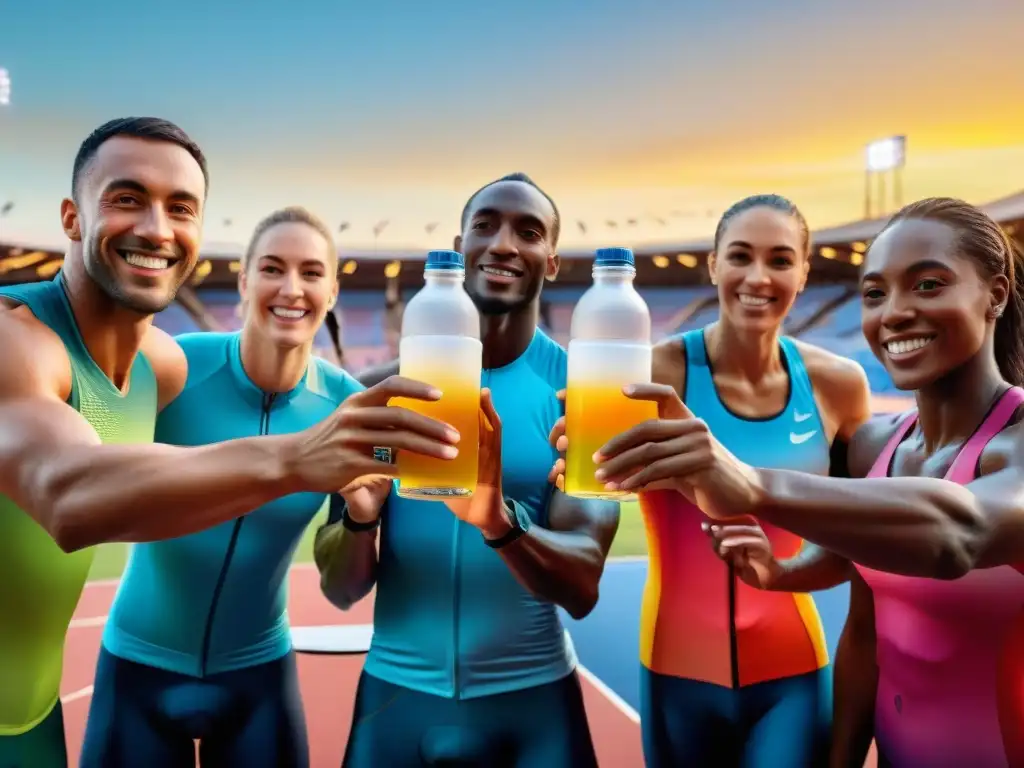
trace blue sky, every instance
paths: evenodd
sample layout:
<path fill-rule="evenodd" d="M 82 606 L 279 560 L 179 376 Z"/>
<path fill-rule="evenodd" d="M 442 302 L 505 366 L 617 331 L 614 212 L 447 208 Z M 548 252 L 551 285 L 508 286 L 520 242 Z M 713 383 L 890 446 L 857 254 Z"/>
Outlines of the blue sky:
<path fill-rule="evenodd" d="M 330 222 L 351 221 L 340 243 L 365 244 L 376 221 L 389 220 L 381 245 L 437 246 L 422 227 L 435 220 L 447 245 L 467 193 L 509 170 L 526 170 L 556 197 L 567 218 L 591 223 L 587 237 L 567 227 L 566 239 L 593 246 L 624 234 L 601 228 L 600 221 L 638 219 L 628 236 L 638 240 L 702 235 L 715 223 L 708 216 L 749 192 L 776 191 L 792 196 L 817 226 L 858 217 L 862 194 L 862 145 L 892 132 L 910 135 L 906 195 L 955 194 L 980 202 L 1024 187 L 1024 45 L 1024 4 L 1016 0 L 904 0 L 893 11 L 884 0 L 690 1 L 525 0 L 521 2 L 248 2 L 232 12 L 228 3 L 137 4 L 13 0 L 0 4 L 0 64 L 12 73 L 13 105 L 0 113 L 0 199 L 18 201 L 0 234 L 60 242 L 57 211 L 78 142 L 96 125 L 116 115 L 155 114 L 177 121 L 200 141 L 211 160 L 212 183 L 207 224 L 208 240 L 242 240 L 259 217 L 282 204 L 306 204 Z"/>

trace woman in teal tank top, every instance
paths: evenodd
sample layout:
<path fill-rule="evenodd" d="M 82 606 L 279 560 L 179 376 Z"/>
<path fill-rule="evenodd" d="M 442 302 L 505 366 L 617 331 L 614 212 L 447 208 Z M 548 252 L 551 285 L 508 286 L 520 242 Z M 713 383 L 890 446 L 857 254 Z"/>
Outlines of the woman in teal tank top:
<path fill-rule="evenodd" d="M 307 736 L 285 609 L 285 576 L 299 538 L 326 501 L 324 494 L 298 493 L 273 501 L 236 520 L 178 539 L 135 545 L 105 629 L 81 761 L 84 768 L 156 767 L 192 764 L 196 739 L 202 763 L 230 768 L 302 768 L 309 763 Z M 244 258 L 240 281 L 245 323 L 239 334 L 189 334 L 178 339 L 189 360 L 189 378 L 181 395 L 164 410 L 157 425 L 157 440 L 180 445 L 200 445 L 246 435 L 300 432 L 330 415 L 347 396 L 363 388 L 350 376 L 326 361 L 311 357 L 314 337 L 338 297 L 337 256 L 329 230 L 305 209 L 290 208 L 273 213 L 258 225 Z M 391 488 L 391 481 L 382 481 L 347 498 L 348 505 L 379 506 Z"/>

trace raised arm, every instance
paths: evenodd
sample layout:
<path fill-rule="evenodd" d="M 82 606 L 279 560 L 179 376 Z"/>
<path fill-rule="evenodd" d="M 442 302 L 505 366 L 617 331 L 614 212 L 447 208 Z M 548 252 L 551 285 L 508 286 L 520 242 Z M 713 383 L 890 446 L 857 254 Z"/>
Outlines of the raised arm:
<path fill-rule="evenodd" d="M 534 595 L 561 606 L 575 618 L 584 618 L 597 602 L 599 581 L 619 523 L 619 504 L 614 502 L 575 499 L 552 487 L 547 512 L 547 525 L 543 527 L 531 523 L 524 507 L 517 501 L 503 496 L 501 476 L 501 421 L 494 409 L 489 390 L 481 391 L 481 446 L 477 488 L 471 500 L 446 500 L 446 505 L 463 521 L 475 526 L 497 551 L 522 585 Z"/>
<path fill-rule="evenodd" d="M 598 599 L 600 579 L 619 524 L 619 504 L 614 502 L 576 499 L 554 489 L 548 511 L 548 528 L 532 525 L 524 536 L 498 550 L 506 564 L 524 587 L 536 596 L 561 606 L 575 619 L 582 619 L 592 611 Z M 489 538 L 500 536 L 503 532 L 499 529 L 488 534 Z"/>
<path fill-rule="evenodd" d="M 317 532 L 314 544 L 314 558 L 321 577 L 321 591 L 330 602 L 341 610 L 347 610 L 368 594 L 376 583 L 378 560 L 378 531 L 382 509 L 392 485 L 390 479 L 377 479 L 368 486 L 348 495 L 335 494 L 331 496 L 328 520 Z"/>
<path fill-rule="evenodd" d="M 452 446 L 445 426 L 402 409 L 384 407 L 389 398 L 410 391 L 414 397 L 431 398 L 437 395 L 421 383 L 393 380 L 354 396 L 319 426 L 295 435 L 252 438 L 192 448 L 163 445 L 103 445 L 92 426 L 65 401 L 70 383 L 69 364 L 62 345 L 49 330 L 0 312 L 0 345 L 6 358 L 0 369 L 0 491 L 38 522 L 66 552 L 107 541 L 147 541 L 180 536 L 228 521 L 280 496 L 303 490 L 329 492 L 367 474 L 393 474 L 394 467 L 372 460 L 373 445 L 404 448 L 440 457 Z"/>
<path fill-rule="evenodd" d="M 935 478 L 882 478 L 839 481 L 819 489 L 837 502 L 820 522 L 827 530 L 810 521 L 796 523 L 801 527 L 810 522 L 812 527 L 806 537 L 869 567 L 910 575 L 953 579 L 975 568 L 1024 563 L 1024 427 L 1020 424 L 1010 427 L 992 441 L 980 457 L 980 478 L 965 486 Z M 898 422 L 889 416 L 864 424 L 851 442 L 849 462 L 852 476 L 864 478 Z M 802 492 L 800 478 L 760 471 L 768 516 L 802 516 L 797 505 L 788 511 L 790 494 Z M 857 528 L 852 540 L 848 541 L 832 527 L 837 524 Z M 851 522 L 849 515 L 856 515 L 856 522 Z"/>
<path fill-rule="evenodd" d="M 879 570 L 904 575 L 943 579 L 957 579 L 975 568 L 1020 564 L 1024 559 L 1024 428 L 1019 424 L 1006 429 L 988 445 L 981 458 L 981 477 L 966 486 L 935 478 L 891 478 L 853 479 L 824 477 L 790 471 L 752 468 L 735 459 L 709 432 L 706 426 L 689 412 L 671 389 L 657 385 L 638 385 L 629 389 L 632 397 L 657 401 L 662 418 L 621 434 L 602 449 L 600 474 L 613 488 L 636 489 L 667 481 L 689 496 L 711 517 L 721 518 L 750 513 L 852 561 Z M 858 431 L 850 452 L 878 432 L 877 423 L 869 422 Z"/>
<path fill-rule="evenodd" d="M 769 470 L 758 470 L 757 511 L 758 516 L 837 553 L 872 568 L 905 575 L 956 580 L 973 569 L 1024 563 L 1024 432 L 1019 425 L 1006 430 L 998 440 L 1003 445 L 982 458 L 982 471 L 991 466 L 994 470 L 965 486 L 941 479 L 925 478 L 833 479 Z"/>
<path fill-rule="evenodd" d="M 851 579 L 851 592 L 849 613 L 838 646 L 834 668 L 833 731 L 830 761 L 830 768 L 863 768 L 874 733 L 875 700 L 878 680 L 878 670 L 876 662 L 876 640 L 873 596 L 870 589 L 860 576 L 855 574 Z"/>

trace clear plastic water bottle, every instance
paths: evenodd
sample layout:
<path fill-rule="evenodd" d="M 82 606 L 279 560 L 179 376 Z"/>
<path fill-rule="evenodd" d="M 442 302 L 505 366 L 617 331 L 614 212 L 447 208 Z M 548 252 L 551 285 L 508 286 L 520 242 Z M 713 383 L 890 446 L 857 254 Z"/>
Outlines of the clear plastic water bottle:
<path fill-rule="evenodd" d="M 465 268 L 463 255 L 455 251 L 438 250 L 428 253 L 424 272 L 425 286 L 407 303 L 402 320 L 402 332 L 399 349 L 400 375 L 435 386 L 443 393 L 437 402 L 396 399 L 395 404 L 451 425 L 460 433 L 457 458 L 445 460 L 399 451 L 396 460 L 399 477 L 398 494 L 403 497 L 440 500 L 471 496 L 476 489 L 479 441 L 480 386 L 482 367 L 479 312 L 464 288 Z"/>
<path fill-rule="evenodd" d="M 657 415 L 657 407 L 653 402 L 628 399 L 621 391 L 625 385 L 651 382 L 652 353 L 650 312 L 646 304 L 634 287 L 635 263 L 633 252 L 627 248 L 605 248 L 597 251 L 593 267 L 593 284 L 580 299 L 572 315 L 568 359 L 566 406 L 566 433 L 568 440 L 564 485 L 567 494 L 580 498 L 629 499 L 633 494 L 607 491 L 594 476 L 597 468 L 592 459 L 593 454 L 612 438 Z"/>

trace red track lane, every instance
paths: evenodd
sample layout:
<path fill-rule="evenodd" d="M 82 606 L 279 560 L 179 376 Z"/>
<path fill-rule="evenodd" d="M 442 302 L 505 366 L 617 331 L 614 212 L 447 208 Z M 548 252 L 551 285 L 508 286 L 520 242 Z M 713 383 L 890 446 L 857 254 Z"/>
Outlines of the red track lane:
<path fill-rule="evenodd" d="M 357 681 L 363 662 L 363 656 L 320 656 L 300 654 L 298 658 L 299 674 L 310 741 L 312 768 L 339 768 L 347 739 Z M 69 765 L 77 765 L 86 722 L 96 659 L 99 650 L 103 619 L 106 615 L 116 588 L 115 582 L 94 582 L 85 589 L 70 629 L 65 651 L 65 664 L 61 689 L 68 742 Z M 616 702 L 585 678 L 583 683 L 586 706 L 601 765 L 610 768 L 643 766 L 639 727 Z M 293 626 L 326 625 L 340 623 L 370 623 L 372 619 L 372 595 L 344 614 L 336 610 L 320 594 L 316 570 L 298 565 L 290 574 L 289 618 Z"/>

